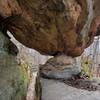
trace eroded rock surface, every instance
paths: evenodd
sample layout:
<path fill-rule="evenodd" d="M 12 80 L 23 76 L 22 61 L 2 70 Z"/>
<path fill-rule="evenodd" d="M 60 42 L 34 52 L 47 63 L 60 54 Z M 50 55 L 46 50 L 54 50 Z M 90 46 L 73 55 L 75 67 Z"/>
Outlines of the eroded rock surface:
<path fill-rule="evenodd" d="M 26 100 L 41 100 L 42 90 L 41 84 L 40 81 L 40 77 L 38 71 L 37 69 L 37 71 L 33 71 L 31 74 L 31 78 L 29 84 L 28 90 L 27 93 Z"/>
<path fill-rule="evenodd" d="M 88 9 L 87 0 L 42 0 L 5 0 L 7 1 L 1 0 L 0 3 L 0 14 L 1 20 L 0 18 L 0 23 L 3 29 L 3 31 L 5 30 L 9 30 L 15 37 L 20 42 L 28 47 L 36 49 L 38 51 L 43 54 L 53 55 L 57 55 L 60 51 L 60 53 L 64 53 L 71 56 L 76 56 L 81 55 L 84 49 L 83 43 L 82 36 L 80 33 L 87 20 L 88 12 L 89 12 Z"/>
<path fill-rule="evenodd" d="M 28 79 L 27 74 L 27 70 L 24 69 L 24 66 L 19 65 L 17 61 L 16 55 L 18 51 L 17 47 L 12 43 L 11 42 L 8 38 L 4 36 L 2 32 L 0 32 L 0 100 L 25 100 L 26 96 L 27 89 Z M 9 48 L 12 47 L 14 48 Z M 9 51 L 10 49 L 10 53 Z"/>
<path fill-rule="evenodd" d="M 42 77 L 50 78 L 55 79 L 66 79 L 64 80 L 72 78 L 73 76 L 77 75 L 81 72 L 80 65 L 76 60 L 77 59 L 75 59 L 71 57 L 69 57 L 65 55 L 60 55 L 58 56 L 57 56 L 48 60 L 49 61 L 45 62 L 47 63 L 41 66 L 40 67 L 41 70 L 40 71 Z"/>
<path fill-rule="evenodd" d="M 100 9 L 99 11 L 100 7 L 100 1 L 98 0 L 94 0 L 94 15 L 95 17 L 99 15 L 100 15 Z"/>

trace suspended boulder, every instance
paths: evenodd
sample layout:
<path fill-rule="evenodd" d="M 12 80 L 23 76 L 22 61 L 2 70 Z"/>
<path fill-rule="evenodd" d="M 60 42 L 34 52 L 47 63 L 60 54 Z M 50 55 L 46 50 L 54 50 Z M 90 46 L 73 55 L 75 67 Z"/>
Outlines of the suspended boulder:
<path fill-rule="evenodd" d="M 59 53 L 64 53 L 71 56 L 79 56 L 84 50 L 84 46 L 83 48 L 84 43 L 83 42 L 83 38 L 81 34 L 80 33 L 85 24 L 87 20 L 88 14 L 88 7 L 87 0 L 42 0 L 12 0 L 8 1 L 10 0 L 3 1 L 5 0 L 1 0 L 0 3 L 0 15 L 1 19 L 0 20 L 0 24 L 3 28 L 3 32 L 5 30 L 9 30 L 14 36 L 17 40 L 26 46 L 30 48 L 36 49 L 38 51 L 42 54 L 49 55 L 56 55 Z"/>

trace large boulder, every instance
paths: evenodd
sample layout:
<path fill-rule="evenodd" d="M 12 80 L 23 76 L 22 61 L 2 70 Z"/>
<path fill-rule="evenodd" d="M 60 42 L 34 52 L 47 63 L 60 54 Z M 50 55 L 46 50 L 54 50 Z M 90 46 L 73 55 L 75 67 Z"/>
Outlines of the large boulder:
<path fill-rule="evenodd" d="M 0 3 L 0 22 L 1 30 L 5 31 L 8 30 L 12 33 L 17 40 L 28 47 L 33 48 L 40 52 L 40 53 L 50 55 L 57 55 L 60 51 L 60 53 L 64 53 L 71 56 L 76 56 L 81 55 L 81 54 L 84 50 L 85 45 L 83 41 L 84 40 L 82 34 L 80 34 L 87 20 L 89 11 L 88 0 L 9 0 L 1 0 Z"/>

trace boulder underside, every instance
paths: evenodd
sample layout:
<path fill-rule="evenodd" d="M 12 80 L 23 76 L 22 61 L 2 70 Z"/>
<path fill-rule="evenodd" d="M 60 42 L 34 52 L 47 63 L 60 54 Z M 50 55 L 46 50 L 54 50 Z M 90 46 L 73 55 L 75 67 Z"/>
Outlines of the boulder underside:
<path fill-rule="evenodd" d="M 83 40 L 84 40 L 82 35 L 81 32 L 81 31 L 85 24 L 87 20 L 89 11 L 88 8 L 87 0 L 12 0 L 8 1 L 10 0 L 3 1 L 5 0 L 1 0 L 0 3 L 0 22 L 1 30 L 5 32 L 7 30 L 9 30 L 14 36 L 17 40 L 28 47 L 35 49 L 41 53 L 41 54 L 50 55 L 56 55 L 59 53 L 63 53 L 67 55 L 74 56 L 79 56 L 84 50 L 85 46 L 87 43 L 84 44 Z"/>

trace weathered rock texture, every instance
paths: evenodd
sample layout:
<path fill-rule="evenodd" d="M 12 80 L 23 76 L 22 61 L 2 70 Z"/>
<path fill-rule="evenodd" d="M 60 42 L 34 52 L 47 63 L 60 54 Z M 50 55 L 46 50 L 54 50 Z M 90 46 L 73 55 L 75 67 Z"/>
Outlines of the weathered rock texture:
<path fill-rule="evenodd" d="M 100 21 L 99 22 L 100 18 L 98 17 L 100 14 L 99 8 L 100 0 L 0 0 L 0 31 L 1 31 L 5 34 L 4 38 L 5 36 L 9 37 L 6 35 L 7 30 L 11 32 L 17 40 L 26 46 L 32 48 L 36 49 L 38 51 L 43 54 L 50 55 L 56 55 L 60 53 L 63 53 L 67 55 L 74 56 L 79 56 L 83 52 L 85 48 L 89 46 L 93 41 L 94 36 L 97 35 Z M 16 46 L 13 45 L 8 39 L 5 45 L 6 38 L 3 41 L 4 45 L 0 44 L 0 56 L 1 66 L 0 80 L 2 80 L 0 83 L 0 100 L 25 100 L 25 98 L 27 87 L 27 80 L 26 70 L 25 66 L 21 66 L 17 64 L 16 57 L 17 52 Z M 32 94 L 33 98 L 32 99 L 40 100 L 39 99 L 41 98 Z M 2 36 L 0 36 L 0 42 L 2 42 Z M 92 18 L 90 17 L 95 17 L 95 18 L 92 23 Z M 36 93 L 34 87 L 33 89 L 34 93 Z M 94 3 L 94 8 L 93 5 L 93 1 Z M 56 67 L 59 69 L 59 66 Z M 89 12 L 93 12 L 92 14 Z M 89 31 L 89 27 L 90 25 L 90 29 Z M 34 81 L 35 85 L 36 81 Z M 31 86 L 31 81 L 30 84 Z"/>
<path fill-rule="evenodd" d="M 93 0 L 93 5 L 94 3 L 93 8 L 93 12 L 91 11 L 92 12 L 91 16 L 93 19 L 90 26 L 89 33 L 88 35 L 90 38 L 87 44 L 87 47 L 93 42 L 94 38 L 94 36 L 96 36 L 100 35 L 100 9 L 99 11 L 100 5 L 100 1 L 98 0 Z M 95 18 L 93 18 L 93 17 L 94 17 Z M 91 18 L 90 17 L 90 19 L 91 19 Z"/>
<path fill-rule="evenodd" d="M 90 34 L 88 34 L 92 36 L 96 36 L 100 35 L 100 15 L 99 15 L 97 16 L 93 19 L 93 20 L 91 24 L 90 28 L 89 32 L 90 30 Z"/>
<path fill-rule="evenodd" d="M 100 1 L 98 0 L 93 0 L 94 2 L 94 9 L 93 7 L 94 11 L 94 16 L 96 16 L 100 15 L 100 9 L 99 11 L 100 7 Z"/>
<path fill-rule="evenodd" d="M 38 72 L 38 68 L 37 70 L 35 66 L 35 70 L 31 69 L 32 72 L 31 73 L 29 68 L 28 70 L 28 66 L 27 63 L 19 61 L 21 62 L 18 62 L 17 60 L 17 56 L 18 50 L 16 46 L 1 32 L 0 33 L 0 100 L 40 100 L 41 98 L 41 89 L 39 76 Z"/>
<path fill-rule="evenodd" d="M 40 71 L 42 77 L 44 77 L 54 79 L 62 79 L 67 80 L 65 79 L 70 79 L 74 76 L 79 74 L 81 71 L 80 65 L 76 60 L 76 59 L 71 58 L 73 57 L 69 57 L 65 55 L 60 55 L 58 56 L 57 56 L 48 60 L 49 61 L 45 62 L 47 63 L 41 66 L 40 67 L 41 70 Z"/>
<path fill-rule="evenodd" d="M 6 30 L 9 30 L 15 37 L 20 42 L 28 47 L 36 49 L 38 51 L 43 54 L 53 55 L 57 55 L 59 53 L 64 53 L 71 56 L 76 56 L 81 55 L 81 54 L 87 46 L 88 47 L 93 41 L 93 37 L 95 36 L 90 36 L 92 35 L 87 33 L 89 33 L 89 29 L 84 29 L 88 31 L 84 31 L 82 35 L 81 32 L 84 26 L 85 26 L 86 22 L 90 23 L 91 23 L 92 19 L 88 22 L 88 19 L 94 15 L 94 17 L 96 17 L 100 15 L 99 7 L 100 1 L 98 0 L 37 0 L 9 0 L 1 0 L 0 3 L 0 29 L 6 33 Z M 91 16 L 90 17 L 91 13 L 89 12 L 93 12 L 93 15 Z M 95 31 L 90 31 L 90 33 L 93 33 Z M 84 34 L 86 34 L 86 37 L 84 37 Z M 87 24 L 88 26 L 89 28 L 89 24 Z M 94 28 L 97 29 L 97 27 Z M 94 2 L 94 6 L 93 4 Z"/>
<path fill-rule="evenodd" d="M 38 71 L 37 69 L 37 71 L 33 71 L 31 74 L 31 80 L 30 80 L 28 89 L 27 94 L 26 100 L 41 100 L 41 94 L 42 96 L 41 91 L 42 93 L 41 89 L 42 89 L 40 81 L 40 77 Z"/>
<path fill-rule="evenodd" d="M 38 51 L 43 54 L 54 55 L 58 54 L 59 53 L 64 53 L 71 56 L 76 56 L 81 55 L 88 41 L 88 39 L 86 43 L 83 40 L 83 34 L 80 34 L 87 20 L 89 12 L 88 1 L 90 0 L 9 0 L 1 0 L 0 3 L 0 22 L 1 30 L 5 32 L 8 30 L 14 35 L 17 40 L 28 47 L 36 49 Z M 97 0 L 98 2 L 100 1 L 98 0 Z"/>
<path fill-rule="evenodd" d="M 24 66 L 19 65 L 17 62 L 16 53 L 17 55 L 17 48 L 14 44 L 10 42 L 8 38 L 3 35 L 4 34 L 0 32 L 0 100 L 25 100 L 27 91 L 27 87 L 28 81 L 27 72 L 24 67 Z"/>

